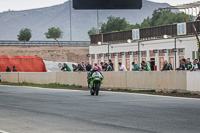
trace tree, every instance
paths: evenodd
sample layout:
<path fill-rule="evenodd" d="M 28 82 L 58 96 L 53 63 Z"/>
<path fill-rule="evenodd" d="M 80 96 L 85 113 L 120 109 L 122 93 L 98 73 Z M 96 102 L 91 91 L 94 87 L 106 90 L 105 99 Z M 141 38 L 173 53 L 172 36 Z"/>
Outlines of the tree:
<path fill-rule="evenodd" d="M 60 44 L 58 40 L 56 39 L 61 38 L 62 38 L 63 34 L 63 32 L 59 29 L 61 28 L 57 28 L 53 27 L 51 28 L 50 29 L 49 27 L 48 32 L 45 33 L 46 38 L 48 39 L 52 38 L 56 40 L 58 43 L 58 44 L 60 48 Z"/>
<path fill-rule="evenodd" d="M 128 23 L 125 18 L 116 17 L 112 16 L 108 17 L 108 18 L 107 22 L 102 24 L 101 27 L 100 33 L 115 32 L 124 30 L 128 30 L 140 28 L 146 28 L 156 26 L 171 24 L 183 22 L 185 22 L 185 18 L 190 18 L 194 16 L 186 15 L 183 13 L 175 13 L 170 10 L 164 9 L 158 9 L 154 10 L 151 18 L 149 17 L 145 18 L 141 24 L 137 24 L 137 23 L 134 25 Z M 93 29 L 89 31 L 91 33 Z M 93 32 L 94 34 L 96 33 L 94 32 Z M 90 35 L 89 32 L 88 34 Z"/>
<path fill-rule="evenodd" d="M 31 30 L 27 28 L 23 29 L 21 29 L 19 33 L 19 35 L 17 35 L 19 41 L 24 41 L 25 42 L 30 40 L 32 36 Z"/>
<path fill-rule="evenodd" d="M 104 33 L 116 31 L 126 30 L 126 28 L 129 24 L 126 20 L 125 18 L 116 17 L 112 16 L 110 16 L 107 18 L 108 20 L 107 22 L 102 24 L 100 31 L 102 33 Z"/>
<path fill-rule="evenodd" d="M 92 29 L 88 31 L 88 34 L 90 38 L 90 35 L 94 35 L 99 33 L 98 29 L 94 27 L 92 27 Z"/>

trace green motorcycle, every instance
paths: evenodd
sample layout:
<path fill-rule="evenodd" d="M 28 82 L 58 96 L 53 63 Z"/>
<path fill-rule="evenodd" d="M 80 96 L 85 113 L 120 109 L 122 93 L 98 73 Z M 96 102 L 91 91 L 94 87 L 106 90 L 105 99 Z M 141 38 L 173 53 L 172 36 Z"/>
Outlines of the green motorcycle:
<path fill-rule="evenodd" d="M 94 72 L 91 77 L 90 80 L 89 86 L 91 87 L 90 93 L 92 94 L 90 95 L 95 95 L 96 94 L 98 96 L 101 84 L 103 80 L 103 79 L 102 75 L 98 72 Z"/>

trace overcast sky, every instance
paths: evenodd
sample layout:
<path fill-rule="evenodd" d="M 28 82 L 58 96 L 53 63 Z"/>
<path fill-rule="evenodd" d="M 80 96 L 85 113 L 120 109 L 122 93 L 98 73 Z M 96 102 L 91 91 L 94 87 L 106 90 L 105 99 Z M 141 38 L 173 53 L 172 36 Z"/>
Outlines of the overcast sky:
<path fill-rule="evenodd" d="M 0 12 L 7 11 L 10 9 L 11 10 L 22 10 L 38 8 L 50 6 L 58 4 L 61 4 L 69 0 L 0 0 Z M 162 2 L 167 3 L 168 3 L 172 5 L 182 4 L 194 2 L 199 1 L 197 0 L 149 0 L 152 1 L 164 3 Z"/>

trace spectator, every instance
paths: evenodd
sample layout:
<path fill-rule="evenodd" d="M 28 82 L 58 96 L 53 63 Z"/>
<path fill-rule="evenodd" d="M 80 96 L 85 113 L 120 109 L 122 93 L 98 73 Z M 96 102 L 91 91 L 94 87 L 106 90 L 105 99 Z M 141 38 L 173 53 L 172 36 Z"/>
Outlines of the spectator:
<path fill-rule="evenodd" d="M 71 73 L 71 70 L 69 66 L 65 63 L 64 63 L 62 68 L 60 69 L 63 71 L 70 71 Z"/>
<path fill-rule="evenodd" d="M 166 71 L 173 70 L 172 65 L 172 64 L 167 62 L 167 61 L 166 59 L 163 63 L 163 67 L 162 71 Z"/>
<path fill-rule="evenodd" d="M 144 61 L 142 61 L 141 66 L 142 66 L 140 71 L 151 71 L 151 67 L 149 63 L 147 61 L 147 63 Z"/>
<path fill-rule="evenodd" d="M 188 70 L 193 71 L 195 67 L 194 64 L 189 60 L 191 59 L 187 59 L 186 61 L 186 65 L 184 66 L 186 66 L 186 70 Z"/>
<path fill-rule="evenodd" d="M 194 66 L 198 65 L 195 63 L 197 63 L 195 59 L 193 62 L 193 69 L 190 69 L 190 71 L 197 71 L 199 69 Z"/>
<path fill-rule="evenodd" d="M 17 72 L 17 68 L 16 70 L 15 66 L 13 66 L 13 72 Z"/>
<path fill-rule="evenodd" d="M 100 66 L 102 70 L 103 71 L 107 70 L 105 68 L 105 62 L 102 62 L 101 61 Z"/>
<path fill-rule="evenodd" d="M 73 72 L 77 72 L 77 68 L 78 69 L 76 65 L 72 64 L 73 70 Z"/>
<path fill-rule="evenodd" d="M 80 64 L 78 64 L 78 69 L 76 69 L 80 72 L 85 70 L 84 69 L 82 65 Z"/>
<path fill-rule="evenodd" d="M 180 67 L 175 70 L 185 70 L 186 68 L 186 62 L 185 58 L 184 58 L 180 60 Z"/>
<path fill-rule="evenodd" d="M 86 65 L 83 61 L 82 64 L 81 64 L 85 72 L 86 69 Z"/>
<path fill-rule="evenodd" d="M 199 63 L 198 59 L 195 59 L 196 64 L 195 67 L 196 69 L 200 70 L 200 61 Z"/>
<path fill-rule="evenodd" d="M 140 69 L 140 68 L 137 63 L 136 65 L 135 62 L 132 62 L 133 67 L 132 70 L 133 71 L 139 71 Z"/>
<path fill-rule="evenodd" d="M 99 65 L 98 66 L 96 62 L 95 65 L 96 66 L 97 66 L 99 71 L 102 71 L 102 69 Z"/>
<path fill-rule="evenodd" d="M 88 63 L 90 62 L 87 62 L 86 67 L 86 71 L 89 71 L 90 72 L 92 68 L 91 64 Z"/>
<path fill-rule="evenodd" d="M 11 70 L 9 66 L 7 66 L 6 71 L 7 72 L 11 72 Z"/>
<path fill-rule="evenodd" d="M 106 71 L 113 71 L 113 69 L 111 65 L 106 63 L 105 62 L 106 67 Z"/>
<path fill-rule="evenodd" d="M 109 60 L 109 64 L 112 68 L 112 72 L 114 69 L 113 64 L 111 60 Z"/>
<path fill-rule="evenodd" d="M 104 69 L 101 70 L 106 71 L 107 71 L 108 64 L 106 62 L 104 65 Z"/>
<path fill-rule="evenodd" d="M 120 68 L 119 72 L 120 71 L 127 71 L 126 67 L 123 65 L 122 64 L 120 61 L 118 64 Z"/>

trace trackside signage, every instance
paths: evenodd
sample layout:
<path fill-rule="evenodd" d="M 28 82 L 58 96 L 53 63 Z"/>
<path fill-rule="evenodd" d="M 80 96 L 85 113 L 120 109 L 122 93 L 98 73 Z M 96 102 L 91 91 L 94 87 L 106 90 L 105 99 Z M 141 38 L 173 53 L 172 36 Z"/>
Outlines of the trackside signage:
<path fill-rule="evenodd" d="M 177 23 L 177 35 L 186 35 L 187 34 L 186 23 Z"/>
<path fill-rule="evenodd" d="M 132 29 L 132 40 L 139 40 L 140 38 L 140 33 L 139 29 Z"/>

